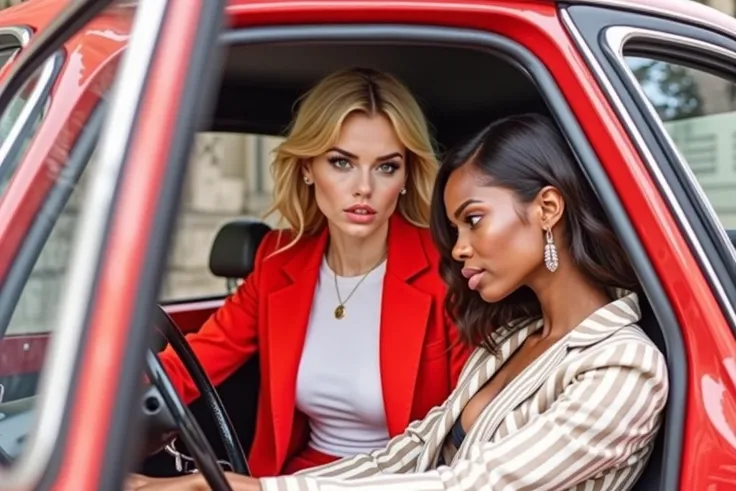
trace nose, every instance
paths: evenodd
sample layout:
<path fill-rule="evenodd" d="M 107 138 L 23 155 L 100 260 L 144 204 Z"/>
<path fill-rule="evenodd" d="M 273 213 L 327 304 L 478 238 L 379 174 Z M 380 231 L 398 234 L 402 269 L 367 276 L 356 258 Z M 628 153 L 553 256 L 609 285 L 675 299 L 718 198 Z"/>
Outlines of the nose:
<path fill-rule="evenodd" d="M 361 168 L 359 172 L 355 173 L 357 174 L 355 186 L 353 195 L 356 197 L 370 197 L 372 193 L 373 186 L 372 177 L 370 169 L 366 167 L 367 168 Z"/>
<path fill-rule="evenodd" d="M 464 236 L 463 232 L 459 231 L 457 239 L 454 246 L 452 250 L 452 256 L 456 261 L 463 262 L 468 260 L 472 255 L 472 249 L 468 241 Z"/>

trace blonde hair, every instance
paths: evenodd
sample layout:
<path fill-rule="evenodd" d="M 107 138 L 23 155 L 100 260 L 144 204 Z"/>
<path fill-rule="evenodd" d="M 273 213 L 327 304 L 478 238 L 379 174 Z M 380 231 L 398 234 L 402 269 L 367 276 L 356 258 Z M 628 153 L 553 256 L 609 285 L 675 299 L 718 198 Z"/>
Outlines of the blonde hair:
<path fill-rule="evenodd" d="M 409 90 L 392 75 L 369 69 L 353 68 L 334 73 L 324 78 L 300 99 L 301 103 L 284 141 L 276 147 L 271 169 L 274 182 L 274 201 L 266 216 L 278 212 L 291 229 L 292 241 L 282 249 L 288 248 L 303 236 L 316 233 L 324 226 L 326 219 L 317 206 L 313 191 L 303 180 L 301 165 L 304 160 L 322 155 L 334 145 L 338 138 L 342 123 L 352 112 L 361 111 L 370 115 L 382 114 L 389 119 L 399 139 L 408 150 L 406 193 L 400 197 L 397 208 L 399 213 L 409 222 L 419 227 L 428 227 L 429 222 L 431 195 L 438 165 L 426 119 L 419 105 Z"/>

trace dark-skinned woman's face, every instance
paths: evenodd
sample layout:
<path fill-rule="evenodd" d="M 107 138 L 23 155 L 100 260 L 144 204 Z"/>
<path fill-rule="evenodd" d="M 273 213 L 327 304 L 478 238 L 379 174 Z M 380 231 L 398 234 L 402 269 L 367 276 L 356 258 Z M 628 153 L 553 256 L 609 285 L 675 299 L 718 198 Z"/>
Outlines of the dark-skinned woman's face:
<path fill-rule="evenodd" d="M 544 268 L 544 208 L 541 197 L 528 204 L 521 203 L 513 191 L 502 187 L 486 185 L 488 180 L 472 164 L 466 164 L 451 173 L 444 191 L 444 202 L 448 218 L 457 231 L 457 240 L 452 251 L 453 258 L 462 264 L 463 274 L 468 280 L 468 287 L 478 292 L 486 302 L 498 302 L 511 294 Z"/>

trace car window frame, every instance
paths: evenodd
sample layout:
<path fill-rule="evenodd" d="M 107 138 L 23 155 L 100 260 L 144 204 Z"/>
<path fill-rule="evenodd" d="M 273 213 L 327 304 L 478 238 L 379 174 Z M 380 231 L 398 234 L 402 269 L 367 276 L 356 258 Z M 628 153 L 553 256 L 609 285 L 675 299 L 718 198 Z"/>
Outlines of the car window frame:
<path fill-rule="evenodd" d="M 627 128 L 652 176 L 662 193 L 702 271 L 706 276 L 712 293 L 728 322 L 732 336 L 736 336 L 736 252 L 717 216 L 694 175 L 670 137 L 664 125 L 625 60 L 625 56 L 642 56 L 641 52 L 645 46 L 646 37 L 637 36 L 636 53 L 624 49 L 628 38 L 621 39 L 621 31 L 607 31 L 612 28 L 636 29 L 635 33 L 649 33 L 649 42 L 661 58 L 663 40 L 651 38 L 651 33 L 669 34 L 717 48 L 719 53 L 736 52 L 736 40 L 698 26 L 686 24 L 670 18 L 654 17 L 642 12 L 630 12 L 584 5 L 574 5 L 562 10 L 562 17 L 569 31 L 589 40 L 595 35 L 596 41 L 589 43 L 587 59 L 600 79 L 606 94 L 626 122 Z M 695 67 L 691 62 L 685 64 L 729 80 L 733 79 L 719 70 L 717 61 L 702 50 L 703 58 Z M 673 52 L 670 58 L 683 65 L 682 53 Z"/>
<path fill-rule="evenodd" d="M 92 230 L 94 237 L 73 250 L 66 281 L 67 287 L 60 301 L 59 331 L 44 360 L 37 396 L 40 401 L 54 401 L 53 404 L 39 404 L 35 409 L 35 425 L 21 456 L 9 467 L 0 467 L 0 482 L 11 487 L 34 489 L 39 485 L 48 485 L 60 470 L 63 448 L 67 439 L 70 407 L 75 391 L 73 383 L 81 374 L 82 361 L 78 355 L 88 344 L 88 301 L 94 297 L 93 291 L 97 286 L 95 269 L 104 253 L 105 235 L 118 194 L 108 190 L 116 188 L 117 178 L 124 169 L 124 152 L 118 152 L 122 138 L 127 141 L 138 109 L 138 102 L 151 70 L 150 63 L 158 46 L 158 35 L 169 4 L 169 0 L 149 2 L 138 7 L 131 24 L 131 38 L 124 57 L 129 60 L 120 67 L 121 75 L 112 88 L 112 103 L 126 114 L 112 122 L 102 122 L 107 111 L 104 103 L 91 111 L 86 126 L 80 135 L 70 160 L 90 156 L 97 143 L 104 147 L 100 152 L 108 161 L 101 164 L 106 170 L 93 173 L 85 196 L 95 204 L 80 214 L 80 223 L 74 233 L 76 237 Z M 62 52 L 64 43 L 111 4 L 114 0 L 87 0 L 70 7 L 57 21 L 56 28 L 43 33 L 36 43 L 30 44 L 24 58 L 17 60 L 10 77 L 17 77 L 10 83 L 6 80 L 0 94 L 0 100 L 7 105 L 16 96 L 7 94 L 9 87 L 17 91 L 40 69 Z M 44 245 L 51 227 L 33 226 L 25 232 L 25 238 L 42 244 L 29 244 L 28 259 L 33 259 Z M 44 205 L 64 198 L 64 192 L 56 184 L 44 198 Z M 21 292 L 6 292 L 7 278 L 2 292 L 11 299 Z"/>
<path fill-rule="evenodd" d="M 626 60 L 626 56 L 638 56 L 664 60 L 694 69 L 706 72 L 735 84 L 734 71 L 730 74 L 719 69 L 716 60 L 730 60 L 736 71 L 736 54 L 715 44 L 657 29 L 621 25 L 607 28 L 602 39 L 609 49 L 607 54 L 614 57 L 618 68 L 624 76 L 628 90 L 646 114 L 647 120 L 661 148 L 665 153 L 680 181 L 705 229 L 722 261 L 716 263 L 714 256 L 703 247 L 703 236 L 696 232 L 691 215 L 683 210 L 681 199 L 676 196 L 664 175 L 659 173 L 658 179 L 690 242 L 710 280 L 711 284 L 722 308 L 730 319 L 734 337 L 736 332 L 736 250 L 704 190 L 685 158 L 677 147 Z M 697 62 L 692 58 L 683 54 L 683 48 L 701 54 L 701 61 Z M 635 42 L 634 48 L 626 47 Z M 658 165 L 653 165 L 652 169 L 659 169 Z"/>
<path fill-rule="evenodd" d="M 673 169 L 678 173 L 686 191 L 690 193 L 692 202 L 710 234 L 715 240 L 719 252 L 724 260 L 724 265 L 732 280 L 736 281 L 736 250 L 707 195 L 688 162 L 671 137 L 663 122 L 626 60 L 626 56 L 636 56 L 670 63 L 707 73 L 736 85 L 736 53 L 727 50 L 715 44 L 659 30 L 627 26 L 617 26 L 606 29 L 604 36 L 606 42 L 615 55 L 619 67 L 626 76 L 630 88 L 647 112 L 654 130 L 666 153 L 674 164 Z M 723 297 L 727 294 L 721 280 L 714 282 L 714 286 Z M 728 60 L 733 64 L 733 69 L 725 72 L 719 62 Z M 700 56 L 700 60 L 692 56 L 696 52 Z M 714 268 L 711 264 L 705 263 L 706 267 Z M 731 306 L 736 305 L 729 299 Z"/>

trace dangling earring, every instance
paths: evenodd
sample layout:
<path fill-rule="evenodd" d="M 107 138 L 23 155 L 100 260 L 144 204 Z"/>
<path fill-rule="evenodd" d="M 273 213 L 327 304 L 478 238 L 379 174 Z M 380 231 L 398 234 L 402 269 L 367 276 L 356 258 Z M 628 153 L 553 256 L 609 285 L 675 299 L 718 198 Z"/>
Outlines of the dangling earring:
<path fill-rule="evenodd" d="M 555 272 L 558 268 L 559 265 L 558 254 L 553 235 L 550 227 L 545 227 L 545 234 L 546 244 L 544 248 L 544 258 L 545 264 L 547 268 L 550 272 Z"/>
<path fill-rule="evenodd" d="M 307 176 L 303 176 L 303 179 L 306 185 L 311 185 L 311 182 Z"/>
<path fill-rule="evenodd" d="M 403 187 L 400 192 L 401 195 L 405 195 L 407 191 L 405 187 Z"/>

